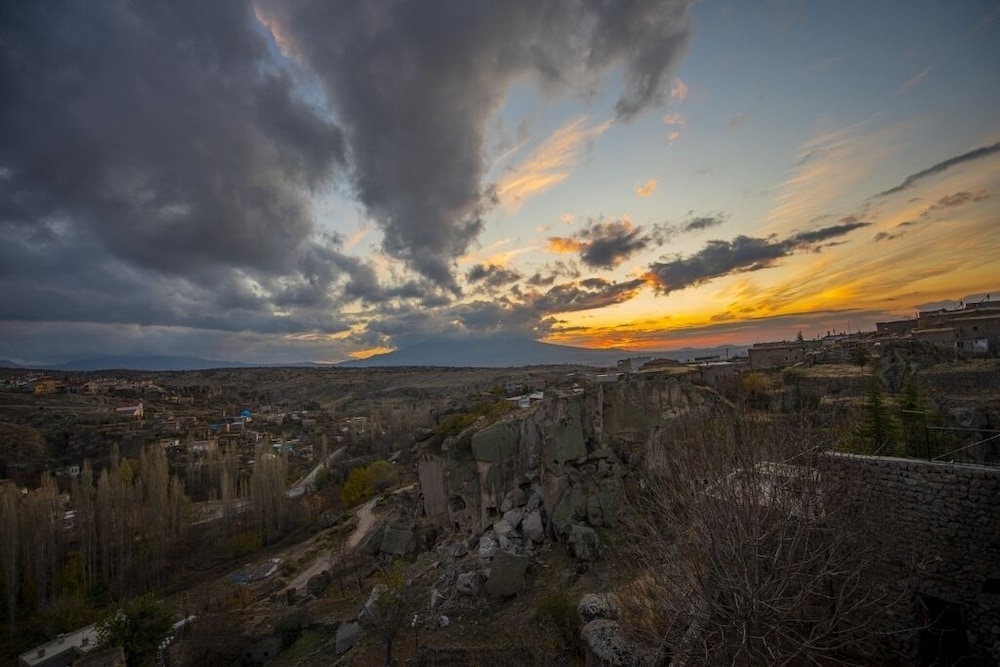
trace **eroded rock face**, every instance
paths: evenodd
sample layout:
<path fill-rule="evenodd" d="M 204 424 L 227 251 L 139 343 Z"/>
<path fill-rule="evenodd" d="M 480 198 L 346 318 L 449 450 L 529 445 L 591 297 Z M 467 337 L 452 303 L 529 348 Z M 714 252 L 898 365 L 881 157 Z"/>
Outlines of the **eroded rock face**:
<path fill-rule="evenodd" d="M 634 451 L 643 449 L 646 460 L 669 457 L 669 447 L 665 448 L 660 428 L 680 416 L 726 408 L 726 402 L 713 390 L 698 386 L 675 374 L 628 374 L 616 383 L 595 385 L 582 394 L 551 397 L 490 425 L 481 424 L 422 452 L 419 467 L 425 514 L 437 526 L 474 538 L 485 534 L 499 549 L 529 553 L 548 538 L 566 542 L 575 534 L 570 549 L 582 559 L 597 558 L 593 527 L 614 529 L 624 505 L 624 480 L 639 457 Z M 481 542 L 481 557 L 490 558 L 493 552 Z"/>

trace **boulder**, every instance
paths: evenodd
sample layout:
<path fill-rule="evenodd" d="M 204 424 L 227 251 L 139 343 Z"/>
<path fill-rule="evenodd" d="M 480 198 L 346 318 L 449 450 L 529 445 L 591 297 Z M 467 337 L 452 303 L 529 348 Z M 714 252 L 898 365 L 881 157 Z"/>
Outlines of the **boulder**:
<path fill-rule="evenodd" d="M 586 624 L 581 631 L 581 638 L 585 646 L 586 664 L 604 667 L 644 667 L 656 664 L 656 651 L 625 638 L 617 620 L 597 619 Z"/>
<path fill-rule="evenodd" d="M 455 584 L 456 592 L 462 595 L 471 596 L 475 596 L 479 594 L 481 583 L 481 575 L 477 572 L 473 571 L 460 574 L 457 578 Z"/>
<path fill-rule="evenodd" d="M 414 543 L 414 535 L 412 530 L 390 528 L 386 528 L 383 534 L 380 551 L 387 554 L 394 555 L 404 555 L 408 553 L 413 549 Z"/>
<path fill-rule="evenodd" d="M 504 513 L 503 517 L 503 521 L 510 525 L 513 529 L 517 529 L 520 525 L 523 518 L 524 512 L 522 508 L 514 508 Z"/>
<path fill-rule="evenodd" d="M 570 551 L 577 559 L 587 561 L 593 561 L 597 560 L 599 553 L 599 539 L 597 534 L 591 527 L 575 524 L 570 527 L 567 538 L 569 543 Z"/>
<path fill-rule="evenodd" d="M 432 589 L 430 597 L 430 608 L 432 612 L 438 610 L 445 601 L 445 596 L 441 592 L 436 589 Z"/>
<path fill-rule="evenodd" d="M 486 584 L 486 590 L 488 594 L 504 597 L 512 596 L 526 589 L 526 579 L 525 574 L 530 561 L 527 556 L 517 555 L 504 551 L 498 551 L 492 561 L 489 578 Z"/>
<path fill-rule="evenodd" d="M 514 529 L 512 525 L 504 519 L 501 519 L 493 523 L 493 530 L 496 536 L 501 537 L 506 537 L 510 535 Z"/>
<path fill-rule="evenodd" d="M 478 554 L 481 559 L 489 559 L 493 557 L 497 549 L 497 542 L 492 537 L 486 536 L 480 537 L 478 548 Z"/>
<path fill-rule="evenodd" d="M 343 654 L 352 648 L 363 633 L 363 628 L 357 621 L 350 622 L 341 624 L 337 630 L 335 640 L 336 648 L 335 650 L 337 655 Z"/>
<path fill-rule="evenodd" d="M 582 489 L 578 486 L 574 486 L 563 493 L 556 504 L 551 516 L 552 523 L 557 536 L 562 537 L 567 535 L 574 520 L 581 520 L 587 517 L 587 497 Z"/>
<path fill-rule="evenodd" d="M 536 509 L 525 514 L 521 526 L 522 534 L 525 538 L 537 543 L 543 542 L 545 538 L 545 533 L 543 521 L 540 510 Z"/>
<path fill-rule="evenodd" d="M 502 512 L 506 512 L 522 506 L 528 501 L 524 490 L 519 487 L 517 487 L 506 494 L 500 508 Z"/>
<path fill-rule="evenodd" d="M 619 614 L 618 609 L 618 599 L 612 594 L 599 594 L 589 593 L 582 596 L 577 608 L 578 613 L 583 623 L 585 624 L 597 619 L 617 619 Z"/>

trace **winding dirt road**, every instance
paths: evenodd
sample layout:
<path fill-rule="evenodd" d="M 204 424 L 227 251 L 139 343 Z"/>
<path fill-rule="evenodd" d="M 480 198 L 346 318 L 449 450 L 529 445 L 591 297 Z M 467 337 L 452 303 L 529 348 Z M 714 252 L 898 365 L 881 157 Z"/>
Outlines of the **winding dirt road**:
<path fill-rule="evenodd" d="M 347 543 L 348 548 L 355 548 L 368 534 L 374 527 L 377 520 L 373 510 L 378 501 L 376 496 L 357 509 L 356 514 L 358 519 L 358 523 L 355 529 L 348 538 Z M 326 570 L 331 570 L 336 563 L 333 552 L 327 552 L 320 555 L 288 584 L 286 588 L 303 589 L 310 578 L 319 574 Z"/>

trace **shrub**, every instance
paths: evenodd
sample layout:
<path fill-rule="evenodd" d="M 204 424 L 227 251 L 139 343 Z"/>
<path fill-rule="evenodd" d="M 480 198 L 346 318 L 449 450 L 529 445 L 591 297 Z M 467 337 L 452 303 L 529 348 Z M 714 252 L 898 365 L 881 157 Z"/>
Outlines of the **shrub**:
<path fill-rule="evenodd" d="M 341 500 L 346 507 L 350 507 L 365 501 L 380 492 L 392 486 L 398 478 L 398 469 L 393 464 L 383 460 L 378 460 L 367 466 L 351 470 L 341 492 Z"/>

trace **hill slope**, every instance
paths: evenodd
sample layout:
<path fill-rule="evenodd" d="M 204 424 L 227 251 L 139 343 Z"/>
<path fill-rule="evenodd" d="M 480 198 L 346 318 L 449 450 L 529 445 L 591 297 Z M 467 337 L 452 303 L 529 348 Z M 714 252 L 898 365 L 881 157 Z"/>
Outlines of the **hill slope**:
<path fill-rule="evenodd" d="M 361 360 L 348 361 L 340 365 L 350 367 L 427 366 L 466 367 L 505 367 L 539 365 L 579 365 L 602 366 L 614 365 L 618 360 L 634 354 L 620 349 L 597 350 L 543 343 L 527 339 L 507 338 L 483 340 L 443 340 L 431 341 Z"/>

